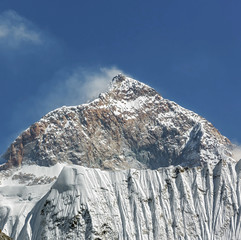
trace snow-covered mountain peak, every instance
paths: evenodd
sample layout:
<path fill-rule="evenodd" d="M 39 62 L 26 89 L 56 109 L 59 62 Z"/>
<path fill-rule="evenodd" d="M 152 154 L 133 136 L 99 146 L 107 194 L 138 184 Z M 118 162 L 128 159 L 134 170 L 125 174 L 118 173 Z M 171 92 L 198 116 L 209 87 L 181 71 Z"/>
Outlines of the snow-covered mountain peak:
<path fill-rule="evenodd" d="M 113 76 L 112 83 L 115 84 L 116 83 L 125 81 L 126 77 L 124 74 L 120 73 L 118 74 L 114 77 Z"/>
<path fill-rule="evenodd" d="M 7 169 L 13 166 L 20 166 L 24 164 L 37 164 L 43 166 L 50 166 L 60 162 L 67 162 L 89 167 L 97 167 L 107 169 L 147 168 L 156 169 L 160 167 L 173 165 L 192 166 L 200 165 L 204 162 L 215 164 L 222 159 L 232 159 L 229 150 L 230 141 L 216 130 L 211 123 L 191 111 L 185 109 L 173 102 L 163 98 L 152 88 L 134 79 L 119 74 L 114 78 L 108 91 L 102 94 L 95 100 L 87 104 L 76 106 L 59 108 L 49 113 L 22 133 L 11 145 L 4 156 L 7 162 L 1 169 Z"/>
<path fill-rule="evenodd" d="M 0 167 L 0 230 L 17 240 L 28 239 L 124 239 L 214 239 L 240 239 L 241 230 L 240 211 L 241 200 L 240 196 L 241 188 L 241 161 L 235 162 L 229 148 L 233 146 L 228 139 L 220 134 L 212 124 L 197 114 L 161 97 L 154 89 L 134 79 L 119 74 L 113 79 L 108 90 L 93 101 L 79 106 L 62 107 L 50 112 L 23 132 L 10 146 L 4 156 L 6 163 Z"/>
<path fill-rule="evenodd" d="M 159 95 L 154 89 L 147 85 L 143 83 L 132 78 L 128 77 L 122 74 L 118 74 L 118 75 L 114 77 L 107 92 L 115 98 L 123 99 L 135 99 L 141 96 L 153 96 L 157 94 Z"/>
<path fill-rule="evenodd" d="M 147 85 L 145 85 L 145 84 L 132 78 L 126 76 L 120 73 L 113 78 L 111 82 L 110 90 L 117 89 L 126 91 L 127 90 L 131 88 L 133 88 L 137 87 L 137 86 L 141 88 Z"/>

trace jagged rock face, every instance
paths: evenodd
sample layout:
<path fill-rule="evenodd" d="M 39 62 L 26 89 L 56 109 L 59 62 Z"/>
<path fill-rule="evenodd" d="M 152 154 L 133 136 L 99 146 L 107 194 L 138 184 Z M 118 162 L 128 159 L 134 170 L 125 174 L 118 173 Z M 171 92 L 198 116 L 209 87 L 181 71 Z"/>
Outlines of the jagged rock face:
<path fill-rule="evenodd" d="M 109 169 L 128 168 L 147 168 L 156 169 L 160 167 L 172 165 L 197 166 L 209 161 L 215 164 L 220 160 L 232 157 L 228 150 L 230 144 L 228 139 L 224 137 L 207 121 L 198 115 L 181 107 L 175 103 L 162 98 L 155 90 L 142 83 L 119 74 L 112 82 L 108 92 L 100 94 L 99 98 L 90 103 L 74 107 L 63 107 L 49 113 L 19 136 L 4 155 L 7 162 L 1 169 L 6 169 L 12 166 L 18 166 L 22 164 L 34 163 L 46 166 L 53 165 L 59 162 L 68 162 L 89 167 L 97 167 Z"/>

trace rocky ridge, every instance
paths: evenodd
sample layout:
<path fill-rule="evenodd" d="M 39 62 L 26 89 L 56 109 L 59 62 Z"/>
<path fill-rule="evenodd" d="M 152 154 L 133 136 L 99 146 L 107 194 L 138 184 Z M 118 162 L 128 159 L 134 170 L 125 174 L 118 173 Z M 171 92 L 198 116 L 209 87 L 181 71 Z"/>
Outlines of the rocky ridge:
<path fill-rule="evenodd" d="M 97 99 L 89 103 L 73 107 L 62 107 L 49 113 L 25 131 L 16 139 L 3 156 L 6 160 L 6 164 L 0 168 L 5 169 L 32 163 L 42 166 L 50 166 L 60 162 L 67 162 L 88 167 L 98 167 L 104 169 L 123 169 L 132 167 L 141 169 L 146 168 L 155 169 L 171 165 L 196 166 L 208 161 L 215 165 L 219 160 L 229 158 L 233 155 L 229 151 L 231 144 L 228 139 L 220 134 L 211 123 L 191 111 L 185 109 L 173 102 L 165 99 L 149 86 L 120 74 L 113 79 L 108 91 L 99 95 Z"/>

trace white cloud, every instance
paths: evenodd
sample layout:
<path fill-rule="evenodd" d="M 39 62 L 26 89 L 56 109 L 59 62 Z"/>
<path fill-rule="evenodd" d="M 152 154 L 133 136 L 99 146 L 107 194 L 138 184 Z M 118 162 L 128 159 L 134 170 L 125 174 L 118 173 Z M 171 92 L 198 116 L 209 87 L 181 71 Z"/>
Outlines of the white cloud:
<path fill-rule="evenodd" d="M 115 67 L 111 67 L 113 68 L 101 68 L 99 72 L 90 73 L 86 72 L 84 74 L 85 78 L 83 86 L 81 91 L 85 99 L 86 100 L 90 100 L 98 96 L 99 93 L 104 92 L 106 91 L 108 87 L 110 82 L 113 78 L 115 76 L 120 73 L 123 73 L 124 75 L 123 71 Z"/>
<path fill-rule="evenodd" d="M 4 12 L 0 14 L 0 44 L 5 46 L 12 47 L 17 47 L 24 43 L 39 45 L 43 43 L 44 41 L 44 37 L 42 33 L 31 22 L 17 14 L 15 11 L 10 10 Z"/>
<path fill-rule="evenodd" d="M 49 111 L 61 106 L 65 105 L 69 106 L 78 105 L 84 103 L 97 97 L 100 93 L 105 92 L 108 88 L 111 81 L 113 77 L 120 73 L 126 74 L 123 71 L 116 67 L 112 67 L 108 68 L 101 68 L 97 70 L 88 70 L 81 68 L 77 68 L 71 71 L 63 71 L 56 76 L 54 81 L 52 81 L 56 83 L 48 90 L 48 94 L 39 102 L 43 107 L 43 113 L 47 113 Z"/>
<path fill-rule="evenodd" d="M 233 150 L 233 158 L 237 161 L 239 161 L 241 158 L 241 146 L 236 145 L 236 146 Z"/>

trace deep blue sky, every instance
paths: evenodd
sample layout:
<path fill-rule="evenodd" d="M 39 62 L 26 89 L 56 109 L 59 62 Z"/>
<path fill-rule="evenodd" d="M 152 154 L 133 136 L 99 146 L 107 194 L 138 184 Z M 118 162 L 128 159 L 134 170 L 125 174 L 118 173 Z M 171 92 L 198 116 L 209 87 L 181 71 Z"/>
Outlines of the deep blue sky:
<path fill-rule="evenodd" d="M 241 1 L 224 1 L 220 0 L 206 1 L 148 1 L 134 0 L 114 1 L 44 0 L 40 1 L 24 0 L 0 0 L 0 102 L 1 106 L 0 127 L 0 153 L 6 150 L 8 144 L 23 130 L 50 110 L 63 104 L 82 103 L 88 90 L 88 83 L 94 75 L 95 80 L 101 77 L 109 76 L 113 69 L 119 69 L 137 79 L 150 85 L 160 92 L 164 97 L 174 101 L 185 107 L 198 113 L 213 123 L 222 133 L 233 141 L 241 143 L 241 23 Z"/>

